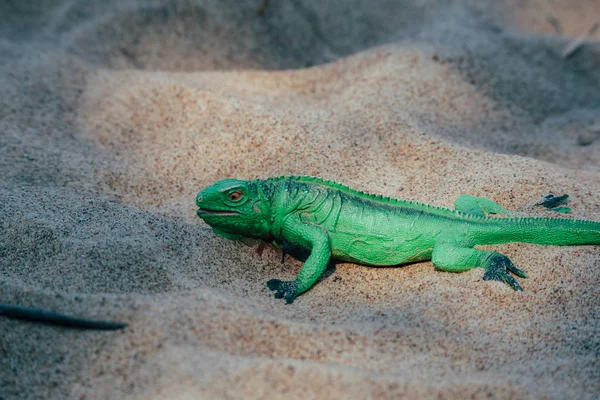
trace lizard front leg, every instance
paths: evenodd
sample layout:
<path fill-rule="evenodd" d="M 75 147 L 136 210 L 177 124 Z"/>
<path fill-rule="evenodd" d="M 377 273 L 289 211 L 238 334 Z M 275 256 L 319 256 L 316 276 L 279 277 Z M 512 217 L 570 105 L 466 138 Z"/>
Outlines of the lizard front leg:
<path fill-rule="evenodd" d="M 322 274 L 326 267 L 331 256 L 331 249 L 329 237 L 325 230 L 318 226 L 302 222 L 298 215 L 292 215 L 286 219 L 282 232 L 286 242 L 305 248 L 310 250 L 310 254 L 306 261 L 303 265 L 295 281 L 282 281 L 277 279 L 273 279 L 267 282 L 268 289 L 275 291 L 274 297 L 278 298 L 284 298 L 287 304 L 291 304 L 294 300 L 296 296 L 310 289 Z"/>

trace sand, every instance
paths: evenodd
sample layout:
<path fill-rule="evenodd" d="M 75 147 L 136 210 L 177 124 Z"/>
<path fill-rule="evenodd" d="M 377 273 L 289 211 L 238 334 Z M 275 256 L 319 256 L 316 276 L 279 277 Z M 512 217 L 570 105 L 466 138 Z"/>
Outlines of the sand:
<path fill-rule="evenodd" d="M 107 399 L 268 398 L 596 398 L 600 396 L 600 251 L 594 246 L 565 248 L 512 244 L 495 247 L 530 275 L 519 294 L 499 282 L 483 282 L 481 268 L 462 274 L 438 273 L 428 261 L 399 268 L 370 268 L 347 263 L 331 264 L 320 283 L 289 306 L 274 298 L 264 283 L 271 278 L 294 279 L 302 262 L 269 248 L 259 258 L 256 247 L 219 238 L 195 215 L 194 196 L 204 186 L 226 177 L 250 179 L 289 174 L 316 175 L 371 192 L 449 207 L 462 192 L 492 198 L 512 210 L 545 193 L 570 193 L 573 218 L 600 219 L 600 32 L 568 60 L 560 56 L 565 47 L 600 19 L 600 3 L 591 0 L 461 1 L 334 1 L 272 0 L 262 16 L 255 13 L 260 1 L 121 1 L 81 2 L 58 0 L 0 3 L 0 221 L 0 302 L 41 307 L 82 316 L 127 321 L 130 327 L 118 332 L 77 331 L 0 318 L 0 399 L 43 398 Z M 559 33 L 549 21 L 559 21 Z"/>

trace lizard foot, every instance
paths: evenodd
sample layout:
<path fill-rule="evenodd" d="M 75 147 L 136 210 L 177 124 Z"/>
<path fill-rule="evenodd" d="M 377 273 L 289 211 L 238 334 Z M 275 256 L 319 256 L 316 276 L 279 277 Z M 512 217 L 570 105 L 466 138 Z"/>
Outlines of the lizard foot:
<path fill-rule="evenodd" d="M 562 207 L 567 204 L 569 200 L 569 195 L 565 194 L 558 196 L 551 194 L 545 196 L 529 202 L 519 207 L 518 212 L 529 212 L 539 206 L 551 211 L 562 213 L 568 213 L 572 210 L 568 207 Z"/>
<path fill-rule="evenodd" d="M 518 282 L 509 274 L 509 271 L 522 278 L 526 278 L 527 276 L 525 272 L 515 267 L 508 257 L 498 253 L 491 256 L 485 268 L 485 273 L 482 280 L 494 280 L 506 283 L 507 284 L 517 291 L 522 291 L 522 289 Z"/>
<path fill-rule="evenodd" d="M 552 194 L 548 194 L 536 203 L 534 206 L 542 206 L 547 209 L 557 212 L 564 213 L 568 213 L 572 210 L 567 207 L 559 207 L 559 206 L 567 204 L 569 195 L 568 194 L 564 194 L 560 196 L 556 196 Z"/>
<path fill-rule="evenodd" d="M 267 282 L 268 289 L 275 291 L 274 296 L 276 298 L 284 298 L 287 304 L 291 304 L 294 300 L 298 292 L 299 283 L 292 281 L 283 281 L 276 279 L 272 279 Z"/>

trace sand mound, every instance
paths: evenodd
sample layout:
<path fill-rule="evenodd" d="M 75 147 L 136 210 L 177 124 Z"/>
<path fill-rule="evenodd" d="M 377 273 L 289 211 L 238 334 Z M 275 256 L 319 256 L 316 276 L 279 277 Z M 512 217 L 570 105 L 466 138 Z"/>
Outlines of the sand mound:
<path fill-rule="evenodd" d="M 520 244 L 495 246 L 529 274 L 519 294 L 499 283 L 481 281 L 481 269 L 461 274 L 437 273 L 429 262 L 398 268 L 371 268 L 342 263 L 332 264 L 317 285 L 289 306 L 273 298 L 264 283 L 271 278 L 293 279 L 302 263 L 268 248 L 260 258 L 252 246 L 219 238 L 195 216 L 194 196 L 202 187 L 224 177 L 252 178 L 294 174 L 317 175 L 372 192 L 450 207 L 460 193 L 489 197 L 513 209 L 535 197 L 550 193 L 570 193 L 574 218 L 600 219 L 600 46 L 587 45 L 567 61 L 559 56 L 567 43 L 600 18 L 597 1 L 571 1 L 568 7 L 548 1 L 444 1 L 324 2 L 273 0 L 262 16 L 255 13 L 260 2 L 208 1 L 134 1 L 78 2 L 68 0 L 28 5 L 7 1 L 0 8 L 5 23 L 0 26 L 0 216 L 0 302 L 43 307 L 78 315 L 127 321 L 130 327 L 120 332 L 83 332 L 0 319 L 0 398 L 363 398 L 434 397 L 595 398 L 600 394 L 599 255 L 597 247 L 554 248 Z M 562 35 L 555 34 L 546 14 L 561 22 Z"/>

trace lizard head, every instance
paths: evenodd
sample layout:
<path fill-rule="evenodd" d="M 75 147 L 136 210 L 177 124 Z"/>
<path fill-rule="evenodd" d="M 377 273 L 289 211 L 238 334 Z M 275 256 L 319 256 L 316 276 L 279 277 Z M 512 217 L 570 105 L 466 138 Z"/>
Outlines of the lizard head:
<path fill-rule="evenodd" d="M 234 179 L 225 179 L 216 182 L 200 191 L 196 197 L 197 215 L 213 228 L 214 232 L 220 236 L 230 239 L 255 238 L 264 238 L 268 236 L 270 231 L 269 206 L 265 198 L 261 194 L 258 181 L 246 181 Z"/>

